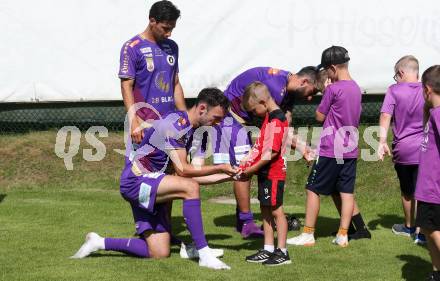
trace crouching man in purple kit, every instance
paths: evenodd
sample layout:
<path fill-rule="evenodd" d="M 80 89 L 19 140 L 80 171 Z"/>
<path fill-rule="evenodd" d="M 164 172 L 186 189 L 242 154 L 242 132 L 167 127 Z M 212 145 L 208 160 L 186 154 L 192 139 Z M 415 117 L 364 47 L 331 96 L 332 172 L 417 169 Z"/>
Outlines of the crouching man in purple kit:
<path fill-rule="evenodd" d="M 124 199 L 129 202 L 132 209 L 137 233 L 141 238 L 104 238 L 93 232 L 86 235 L 86 241 L 72 258 L 83 258 L 98 250 L 115 251 L 121 252 L 144 258 L 162 258 L 170 256 L 170 233 L 171 229 L 168 210 L 166 203 L 179 199 L 183 200 L 183 216 L 196 248 L 196 255 L 199 259 L 199 265 L 214 269 L 231 269 L 227 265 L 217 258 L 223 252 L 208 247 L 203 227 L 201 212 L 200 191 L 199 184 L 210 184 L 230 179 L 238 172 L 229 164 L 196 167 L 188 164 L 186 146 L 195 128 L 202 126 L 211 126 L 221 122 L 228 111 L 229 101 L 220 90 L 213 88 L 206 88 L 199 93 L 196 104 L 189 111 L 173 111 L 162 119 L 155 121 L 152 127 L 145 129 L 140 147 L 128 157 L 120 179 L 120 191 Z M 174 169 L 176 176 L 172 175 L 167 171 L 170 167 Z"/>

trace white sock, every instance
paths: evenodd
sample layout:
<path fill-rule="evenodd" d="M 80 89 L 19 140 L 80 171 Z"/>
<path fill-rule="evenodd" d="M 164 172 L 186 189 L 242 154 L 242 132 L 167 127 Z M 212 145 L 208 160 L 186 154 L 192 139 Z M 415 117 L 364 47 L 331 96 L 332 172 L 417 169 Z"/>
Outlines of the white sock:
<path fill-rule="evenodd" d="M 287 254 L 287 248 L 280 248 L 281 251 L 285 254 Z"/>
<path fill-rule="evenodd" d="M 265 243 L 264 247 L 264 251 L 265 250 L 272 253 L 274 252 L 274 245 L 266 245 Z"/>

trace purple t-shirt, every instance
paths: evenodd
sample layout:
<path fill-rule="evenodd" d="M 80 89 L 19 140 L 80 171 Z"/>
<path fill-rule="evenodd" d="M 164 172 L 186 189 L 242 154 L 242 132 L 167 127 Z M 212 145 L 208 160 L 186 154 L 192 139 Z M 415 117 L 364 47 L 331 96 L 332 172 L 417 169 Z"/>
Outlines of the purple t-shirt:
<path fill-rule="evenodd" d="M 148 103 L 150 107 L 138 109 L 137 113 L 143 120 L 152 119 L 159 119 L 158 113 L 163 116 L 170 112 L 175 110 L 174 93 L 175 77 L 178 72 L 178 46 L 174 41 L 167 39 L 157 43 L 151 42 L 137 35 L 125 43 L 121 49 L 120 58 L 119 78 L 123 78 L 134 79 L 134 87 L 133 91 L 135 103 L 142 102 Z"/>
<path fill-rule="evenodd" d="M 273 98 L 280 107 L 287 95 L 287 86 L 288 78 L 291 74 L 290 72 L 268 67 L 256 67 L 245 71 L 232 80 L 224 92 L 225 95 L 231 103 L 231 110 L 246 121 L 251 121 L 248 113 L 241 106 L 243 95 L 246 87 L 253 82 L 258 81 L 264 83 L 268 88 Z"/>
<path fill-rule="evenodd" d="M 419 163 L 419 151 L 423 136 L 423 111 L 424 103 L 422 83 L 398 83 L 389 87 L 384 100 L 381 110 L 382 113 L 386 113 L 392 115 L 393 124 L 392 129 L 394 137 L 392 145 L 393 155 L 393 161 L 400 164 L 413 165 Z"/>
<path fill-rule="evenodd" d="M 359 125 L 361 110 L 361 98 L 362 94 L 360 89 L 356 82 L 352 80 L 343 80 L 332 83 L 325 90 L 321 102 L 317 110 L 326 116 L 323 126 L 323 130 L 321 134 L 319 150 L 319 155 L 324 157 L 350 159 L 358 157 L 358 136 L 357 129 Z"/>
<path fill-rule="evenodd" d="M 421 201 L 429 203 L 440 204 L 440 129 L 440 107 L 438 107 L 430 110 L 430 117 L 427 123 L 424 131 L 424 135 L 420 150 L 420 158 L 417 182 L 415 194 L 415 199 Z"/>

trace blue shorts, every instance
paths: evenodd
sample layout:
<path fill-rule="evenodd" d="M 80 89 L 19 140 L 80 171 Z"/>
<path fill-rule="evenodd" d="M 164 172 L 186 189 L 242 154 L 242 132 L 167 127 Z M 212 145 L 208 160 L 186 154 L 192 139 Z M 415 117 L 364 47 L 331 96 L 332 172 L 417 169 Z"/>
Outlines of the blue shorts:
<path fill-rule="evenodd" d="M 213 164 L 222 164 L 227 163 L 233 166 L 239 165 L 241 160 L 247 155 L 251 148 L 252 144 L 250 132 L 238 121 L 229 113 L 228 113 L 221 123 L 214 127 L 211 137 L 213 148 Z"/>
<path fill-rule="evenodd" d="M 316 193 L 316 194 L 329 195 L 336 193 L 354 193 L 356 174 L 357 159 L 343 159 L 343 164 L 338 164 L 337 159 L 320 156 L 314 163 L 306 184 L 306 189 Z"/>
<path fill-rule="evenodd" d="M 122 171 L 120 191 L 123 198 L 130 203 L 136 227 L 136 233 L 140 235 L 147 230 L 151 230 L 159 232 L 168 232 L 170 229 L 170 223 L 168 220 L 168 211 L 164 204 L 156 204 L 157 191 L 161 180 L 165 177 L 165 173 L 151 173 L 139 176 L 134 175 L 129 165 Z"/>

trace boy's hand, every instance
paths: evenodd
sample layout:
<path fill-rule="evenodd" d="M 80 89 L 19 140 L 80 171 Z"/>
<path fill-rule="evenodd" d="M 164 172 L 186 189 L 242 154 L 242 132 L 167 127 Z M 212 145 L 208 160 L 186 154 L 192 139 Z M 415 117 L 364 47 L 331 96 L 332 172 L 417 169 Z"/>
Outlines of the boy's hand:
<path fill-rule="evenodd" d="M 306 161 L 308 166 L 315 160 L 316 156 L 316 150 L 311 148 L 310 146 L 306 146 L 304 152 L 303 157 L 305 161 Z"/>
<path fill-rule="evenodd" d="M 391 153 L 387 143 L 386 142 L 384 143 L 380 142 L 379 145 L 377 152 L 378 158 L 383 161 L 386 154 L 389 156 L 391 156 Z"/>

